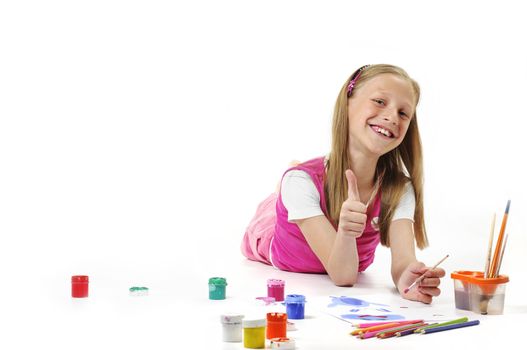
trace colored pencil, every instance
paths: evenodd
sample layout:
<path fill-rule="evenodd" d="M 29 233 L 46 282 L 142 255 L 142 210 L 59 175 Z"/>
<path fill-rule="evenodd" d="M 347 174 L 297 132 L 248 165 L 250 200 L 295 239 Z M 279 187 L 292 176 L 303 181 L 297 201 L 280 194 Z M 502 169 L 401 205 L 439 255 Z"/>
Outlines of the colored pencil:
<path fill-rule="evenodd" d="M 430 269 L 429 269 L 426 271 L 418 278 L 407 288 L 404 291 L 405 294 L 414 286 L 418 283 L 422 281 L 425 277 L 426 272 L 427 272 L 434 269 L 446 259 L 449 257 L 449 254 L 448 254 L 443 258 Z"/>
<path fill-rule="evenodd" d="M 427 325 L 429 324 L 425 323 L 421 322 L 421 323 L 412 324 L 385 330 L 382 331 L 377 334 L 377 338 L 386 339 L 384 338 L 394 337 L 396 332 L 401 331 L 412 329 L 414 330 L 420 327 L 422 327 Z"/>
<path fill-rule="evenodd" d="M 441 327 L 437 327 L 428 329 L 426 329 L 420 332 L 422 334 L 427 334 L 444 331 L 454 329 L 472 326 L 481 324 L 479 320 L 476 320 L 472 321 L 453 324 Z"/>
<path fill-rule="evenodd" d="M 438 327 L 446 326 L 450 325 L 455 324 L 466 322 L 468 321 L 468 317 L 464 317 L 462 318 L 461 318 L 445 322 L 441 323 L 437 323 L 433 325 L 429 325 L 424 327 L 419 328 L 415 330 L 415 333 L 419 333 L 424 330 L 433 328 Z"/>
<path fill-rule="evenodd" d="M 407 329 L 408 330 L 400 331 L 396 332 L 395 335 L 397 337 L 407 336 L 408 335 L 415 334 L 415 332 L 414 332 L 419 326 L 416 327 Z M 434 325 L 438 323 L 432 323 L 434 324 L 430 324 L 430 325 Z"/>
<path fill-rule="evenodd" d="M 367 339 L 375 337 L 382 333 L 387 332 L 395 331 L 405 329 L 414 325 L 407 324 L 409 325 L 399 326 L 395 326 L 390 328 L 386 328 L 381 330 L 374 330 L 359 334 L 358 337 L 362 339 Z M 420 322 L 415 325 L 419 325 L 421 326 L 425 324 L 422 322 Z"/>
<path fill-rule="evenodd" d="M 367 339 L 376 337 L 377 334 L 381 332 L 382 331 L 371 331 L 369 332 L 363 333 L 358 336 L 358 338 L 363 339 Z"/>
<path fill-rule="evenodd" d="M 489 272 L 490 263 L 491 259 L 492 251 L 493 240 L 495 225 L 496 214 L 494 212 L 491 225 L 491 229 L 489 241 L 488 248 L 487 256 L 485 265 L 484 276 L 486 278 L 488 278 Z"/>
<path fill-rule="evenodd" d="M 358 335 L 372 331 L 375 331 L 390 328 L 397 326 L 399 324 L 395 322 L 391 322 L 393 323 L 388 323 L 383 325 L 379 325 L 355 330 L 350 333 L 352 335 Z"/>
<path fill-rule="evenodd" d="M 410 320 L 408 321 L 399 321 L 386 323 L 369 327 L 360 328 L 355 330 L 350 333 L 352 335 L 358 335 L 372 331 L 383 330 L 405 325 L 419 323 L 423 322 L 423 320 Z"/>
<path fill-rule="evenodd" d="M 393 323 L 393 321 L 380 321 L 380 322 L 362 323 L 356 323 L 352 324 L 353 327 L 360 328 L 365 328 L 369 327 L 374 326 L 391 323 Z"/>
<path fill-rule="evenodd" d="M 500 271 L 503 258 L 503 257 L 507 243 L 508 238 L 508 234 L 506 234 L 502 250 L 500 254 L 499 261 L 496 273 L 496 277 L 500 276 L 499 275 L 499 271 Z"/>
<path fill-rule="evenodd" d="M 422 320 L 406 320 L 404 321 L 383 321 L 379 322 L 363 323 L 352 324 L 352 326 L 356 327 L 357 328 L 366 328 L 380 325 L 392 323 L 400 323 L 398 324 L 407 323 L 416 323 L 424 321 Z"/>
<path fill-rule="evenodd" d="M 509 212 L 511 200 L 508 200 L 507 204 L 503 218 L 501 227 L 491 263 L 490 271 L 489 273 L 489 277 L 492 278 L 496 277 L 497 266 L 499 255 L 501 252 L 503 240 Z"/>

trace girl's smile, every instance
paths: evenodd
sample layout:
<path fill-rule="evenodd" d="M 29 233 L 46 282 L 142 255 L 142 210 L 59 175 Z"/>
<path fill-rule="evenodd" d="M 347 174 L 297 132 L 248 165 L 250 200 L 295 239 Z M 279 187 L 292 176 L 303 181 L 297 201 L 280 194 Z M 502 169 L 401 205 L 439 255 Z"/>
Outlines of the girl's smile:
<path fill-rule="evenodd" d="M 387 139 L 392 139 L 398 136 L 394 136 L 396 135 L 390 128 L 383 126 L 378 125 L 370 124 L 370 128 L 378 135 L 382 138 Z"/>

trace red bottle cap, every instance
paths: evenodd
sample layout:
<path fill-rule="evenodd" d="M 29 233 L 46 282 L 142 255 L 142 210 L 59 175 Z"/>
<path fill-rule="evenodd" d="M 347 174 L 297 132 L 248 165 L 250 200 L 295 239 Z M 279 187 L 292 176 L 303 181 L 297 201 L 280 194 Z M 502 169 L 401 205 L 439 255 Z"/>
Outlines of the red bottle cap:
<path fill-rule="evenodd" d="M 71 279 L 72 282 L 89 282 L 89 277 L 85 275 L 74 275 L 76 276 L 72 276 Z"/>

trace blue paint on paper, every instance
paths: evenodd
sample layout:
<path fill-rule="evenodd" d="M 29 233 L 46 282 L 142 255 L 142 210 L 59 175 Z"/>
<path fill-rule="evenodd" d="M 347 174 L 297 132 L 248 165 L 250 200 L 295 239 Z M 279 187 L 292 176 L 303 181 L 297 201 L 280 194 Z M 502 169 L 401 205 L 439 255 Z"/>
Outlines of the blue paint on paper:
<path fill-rule="evenodd" d="M 386 312 L 391 312 L 391 311 L 386 309 L 380 308 L 378 308 L 377 311 Z"/>
<path fill-rule="evenodd" d="M 331 300 L 331 303 L 327 306 L 330 307 L 334 307 L 338 305 L 349 305 L 362 308 L 365 307 L 369 307 L 370 305 L 383 306 L 389 306 L 384 304 L 373 303 L 363 300 L 357 298 L 347 297 L 346 296 L 336 297 L 330 296 Z"/>
<path fill-rule="evenodd" d="M 343 314 L 345 315 L 341 315 L 341 318 L 349 320 L 355 320 L 376 321 L 389 321 L 400 320 L 404 320 L 404 316 L 400 315 L 393 314 L 387 315 L 367 315 L 347 314 Z"/>

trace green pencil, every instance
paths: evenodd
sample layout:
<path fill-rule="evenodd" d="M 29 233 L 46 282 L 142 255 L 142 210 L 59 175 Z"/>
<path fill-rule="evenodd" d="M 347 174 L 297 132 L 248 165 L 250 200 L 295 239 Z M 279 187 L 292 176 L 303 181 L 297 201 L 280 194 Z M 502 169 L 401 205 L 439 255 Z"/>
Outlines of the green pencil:
<path fill-rule="evenodd" d="M 442 323 L 439 323 L 423 327 L 419 328 L 414 331 L 414 333 L 419 333 L 423 330 L 432 328 L 445 326 L 459 323 L 466 322 L 468 321 L 468 317 L 465 317 L 457 319 Z"/>

